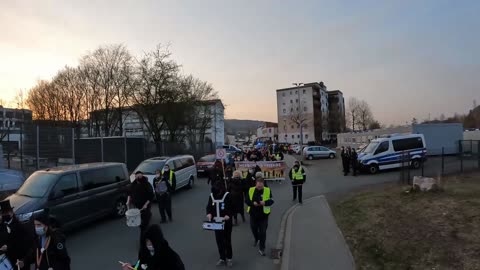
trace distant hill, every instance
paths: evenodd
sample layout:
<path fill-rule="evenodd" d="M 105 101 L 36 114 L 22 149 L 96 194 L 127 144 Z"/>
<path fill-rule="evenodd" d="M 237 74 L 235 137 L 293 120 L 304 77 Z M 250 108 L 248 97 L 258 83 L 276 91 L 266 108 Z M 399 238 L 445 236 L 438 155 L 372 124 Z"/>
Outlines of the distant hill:
<path fill-rule="evenodd" d="M 238 134 L 238 133 L 247 135 L 250 134 L 256 134 L 256 131 L 258 127 L 264 124 L 264 121 L 248 120 L 226 119 L 225 122 L 225 133 L 230 135 L 234 135 Z"/>

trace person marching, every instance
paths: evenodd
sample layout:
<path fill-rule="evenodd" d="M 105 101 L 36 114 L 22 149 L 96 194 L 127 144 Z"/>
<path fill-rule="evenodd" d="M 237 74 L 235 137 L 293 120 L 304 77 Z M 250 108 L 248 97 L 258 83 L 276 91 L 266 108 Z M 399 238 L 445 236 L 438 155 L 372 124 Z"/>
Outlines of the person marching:
<path fill-rule="evenodd" d="M 25 260 L 29 265 L 32 261 L 35 265 L 35 269 L 40 270 L 50 270 L 54 269 L 69 270 L 71 261 L 66 247 L 64 234 L 62 233 L 60 229 L 52 226 L 52 217 L 45 213 L 42 213 L 34 218 L 35 233 L 37 237 L 36 237 L 32 251 Z M 24 261 L 20 261 L 16 264 L 22 268 L 25 263 Z M 26 269 L 31 269 L 27 267 Z"/>
<path fill-rule="evenodd" d="M 136 208 L 141 210 L 141 222 L 140 229 L 142 234 L 149 224 L 152 215 L 151 212 L 151 203 L 153 200 L 155 195 L 152 187 L 146 178 L 140 170 L 135 173 L 135 181 L 131 184 L 127 201 L 127 208 L 132 204 Z"/>
<path fill-rule="evenodd" d="M 233 226 L 231 217 L 233 212 L 232 209 L 232 201 L 230 193 L 226 191 L 224 183 L 220 181 L 216 181 L 213 187 L 206 207 L 207 219 L 210 223 L 212 221 L 219 222 L 224 222 L 224 230 L 215 230 L 215 237 L 220 258 L 216 265 L 219 266 L 225 266 L 232 267 L 233 265 L 232 259 L 233 255 L 231 239 L 232 229 Z"/>
<path fill-rule="evenodd" d="M 352 148 L 351 150 L 350 157 L 351 167 L 352 165 L 353 176 L 355 176 L 357 175 L 358 167 L 358 155 L 355 149 L 356 148 Z"/>
<path fill-rule="evenodd" d="M 248 189 L 251 187 L 254 187 L 256 183 L 255 174 L 254 168 L 250 168 L 249 167 L 248 172 L 245 178 L 245 181 L 246 191 L 244 192 L 248 193 Z"/>
<path fill-rule="evenodd" d="M 300 162 L 295 160 L 294 167 L 290 170 L 289 175 L 290 179 L 291 179 L 293 191 L 293 200 L 294 202 L 297 198 L 297 193 L 298 195 L 299 203 L 302 204 L 303 202 L 302 198 L 303 196 L 303 185 L 306 181 L 306 173 L 303 167 L 300 166 Z"/>
<path fill-rule="evenodd" d="M 344 176 L 347 176 L 350 170 L 349 155 L 349 153 L 347 149 L 345 149 L 342 145 L 341 151 L 341 155 L 343 168 Z"/>
<path fill-rule="evenodd" d="M 13 266 L 20 260 L 23 260 L 28 254 L 31 248 L 31 244 L 34 240 L 33 234 L 28 231 L 20 222 L 14 214 L 13 209 L 8 199 L 0 202 L 1 216 L 2 220 L 0 225 L 0 229 L 2 236 L 2 242 L 0 248 L 0 252 L 3 253 Z M 23 269 L 23 266 L 19 267 Z"/>
<path fill-rule="evenodd" d="M 228 191 L 230 192 L 232 200 L 232 213 L 234 225 L 238 224 L 237 216 L 239 213 L 242 218 L 243 222 L 245 222 L 244 207 L 244 200 L 245 186 L 244 182 L 241 177 L 241 171 L 233 171 L 233 176 L 229 183 Z"/>
<path fill-rule="evenodd" d="M 265 251 L 266 233 L 268 225 L 268 218 L 271 211 L 271 207 L 274 202 L 272 199 L 273 195 L 269 187 L 265 187 L 263 175 L 261 172 L 256 174 L 256 186 L 249 189 L 248 195 L 245 201 L 248 206 L 247 211 L 250 215 L 250 222 L 252 233 L 254 237 L 254 248 L 259 244 L 259 253 L 261 256 L 265 256 Z"/>
<path fill-rule="evenodd" d="M 180 257 L 169 245 L 162 232 L 160 226 L 156 224 L 152 224 L 146 229 L 145 233 L 141 238 L 141 244 L 138 256 L 138 262 L 133 266 L 127 263 L 120 262 L 123 269 L 128 270 L 136 269 L 159 270 L 167 269 L 172 270 L 186 270 Z"/>
<path fill-rule="evenodd" d="M 162 177 L 161 171 L 156 169 L 156 176 L 153 181 L 154 188 L 158 204 L 160 216 L 161 216 L 161 223 L 167 223 L 167 215 L 170 222 L 172 221 L 171 195 L 173 191 L 171 183 L 166 177 Z"/>

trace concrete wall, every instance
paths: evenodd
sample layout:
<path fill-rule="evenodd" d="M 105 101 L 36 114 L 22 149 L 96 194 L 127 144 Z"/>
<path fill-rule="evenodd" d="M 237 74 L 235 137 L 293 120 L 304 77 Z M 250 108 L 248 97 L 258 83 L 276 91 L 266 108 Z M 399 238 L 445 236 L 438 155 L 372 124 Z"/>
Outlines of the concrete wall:
<path fill-rule="evenodd" d="M 463 139 L 466 140 L 480 140 L 480 130 L 475 130 L 473 131 L 464 131 L 463 134 Z"/>

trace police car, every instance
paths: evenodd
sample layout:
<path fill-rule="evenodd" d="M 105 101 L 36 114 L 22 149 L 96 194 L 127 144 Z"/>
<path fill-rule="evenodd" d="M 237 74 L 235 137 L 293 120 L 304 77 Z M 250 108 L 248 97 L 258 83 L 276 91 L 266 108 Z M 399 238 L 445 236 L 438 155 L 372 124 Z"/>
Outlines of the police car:
<path fill-rule="evenodd" d="M 371 174 L 375 174 L 380 170 L 399 168 L 403 166 L 410 166 L 416 169 L 420 167 L 422 162 L 426 161 L 426 152 L 427 154 L 425 139 L 423 134 L 410 134 L 408 135 L 389 135 L 385 137 L 372 140 L 364 150 L 358 154 L 358 161 L 362 169 L 368 170 Z"/>

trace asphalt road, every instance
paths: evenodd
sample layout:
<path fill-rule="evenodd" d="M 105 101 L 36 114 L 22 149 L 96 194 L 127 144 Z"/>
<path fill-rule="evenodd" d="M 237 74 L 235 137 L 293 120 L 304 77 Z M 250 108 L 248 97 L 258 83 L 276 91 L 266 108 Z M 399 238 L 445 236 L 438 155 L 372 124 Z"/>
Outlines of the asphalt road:
<path fill-rule="evenodd" d="M 205 209 L 210 190 L 205 179 L 199 179 L 192 190 L 182 190 L 173 195 L 173 223 L 161 225 L 165 236 L 174 250 L 178 252 L 185 264 L 187 269 L 216 269 L 215 264 L 218 259 L 218 255 L 213 232 L 204 231 L 201 226 L 205 218 Z M 132 262 L 136 261 L 139 242 L 139 229 L 126 227 L 124 219 L 106 219 L 68 234 L 67 246 L 72 259 L 72 269 L 77 270 L 90 268 L 101 269 L 121 269 L 117 261 Z M 256 269 L 267 270 L 280 268 L 268 257 L 270 248 L 275 247 L 283 213 L 293 205 L 290 183 L 270 183 L 275 202 L 270 216 L 267 234 L 267 257 L 262 257 L 258 255 L 256 248 L 252 247 L 253 239 L 250 231 L 247 214 L 247 222 L 234 227 L 232 234 L 234 269 Z M 341 163 L 339 158 L 332 160 L 320 160 L 307 162 L 305 166 L 308 173 L 307 182 L 304 187 L 304 198 L 332 192 L 341 192 L 372 184 L 394 181 L 398 180 L 398 171 L 383 173 L 373 176 L 369 175 L 353 176 L 344 177 L 341 171 Z M 153 215 L 152 222 L 160 222 L 157 204 L 152 207 Z M 287 157 L 288 163 L 292 164 L 293 158 Z"/>

